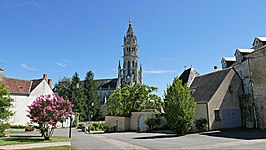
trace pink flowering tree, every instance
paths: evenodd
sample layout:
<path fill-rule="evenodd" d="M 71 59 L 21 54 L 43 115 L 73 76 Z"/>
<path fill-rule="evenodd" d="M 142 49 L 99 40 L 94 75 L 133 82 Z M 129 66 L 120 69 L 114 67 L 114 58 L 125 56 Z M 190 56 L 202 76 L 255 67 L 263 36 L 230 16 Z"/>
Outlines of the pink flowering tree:
<path fill-rule="evenodd" d="M 31 122 L 39 124 L 40 130 L 42 135 L 45 139 L 49 139 L 52 135 L 57 122 L 65 120 L 69 115 L 73 114 L 72 109 L 73 105 L 69 100 L 65 100 L 61 97 L 57 95 L 52 95 L 48 94 L 50 95 L 43 95 L 39 97 L 37 97 L 35 101 L 29 106 L 28 105 L 29 110 L 29 114 L 28 116 L 31 120 Z"/>

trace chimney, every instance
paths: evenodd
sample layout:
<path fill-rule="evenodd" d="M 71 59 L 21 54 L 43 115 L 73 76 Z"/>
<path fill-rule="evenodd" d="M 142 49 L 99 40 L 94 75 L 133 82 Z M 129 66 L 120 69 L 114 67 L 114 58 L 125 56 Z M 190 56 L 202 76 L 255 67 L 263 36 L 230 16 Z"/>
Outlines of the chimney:
<path fill-rule="evenodd" d="M 43 74 L 43 79 L 46 80 L 47 78 L 47 74 Z"/>
<path fill-rule="evenodd" d="M 52 89 L 52 79 L 48 79 L 48 84 Z"/>
<path fill-rule="evenodd" d="M 0 81 L 2 81 L 3 75 L 3 71 L 4 71 L 1 67 L 0 70 Z"/>
<path fill-rule="evenodd" d="M 214 66 L 214 71 L 213 69 L 214 72 L 219 70 L 217 66 Z"/>

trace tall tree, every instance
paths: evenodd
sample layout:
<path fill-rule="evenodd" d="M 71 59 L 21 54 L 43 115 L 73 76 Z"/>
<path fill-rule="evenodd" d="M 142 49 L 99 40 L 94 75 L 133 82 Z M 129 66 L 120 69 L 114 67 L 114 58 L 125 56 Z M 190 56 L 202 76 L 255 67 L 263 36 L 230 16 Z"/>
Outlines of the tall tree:
<path fill-rule="evenodd" d="M 62 79 L 59 79 L 58 83 L 55 84 L 54 91 L 56 93 L 60 96 L 64 98 L 64 99 L 68 99 L 72 100 L 72 83 L 71 79 L 65 76 L 64 75 Z"/>
<path fill-rule="evenodd" d="M 94 81 L 94 75 L 92 71 L 90 71 L 86 73 L 85 79 L 83 83 L 85 95 L 86 97 L 86 106 L 85 104 L 86 119 L 93 120 L 97 120 L 101 117 L 100 112 L 101 105 L 100 103 L 99 96 L 98 96 Z M 90 118 L 91 117 L 93 118 Z"/>
<path fill-rule="evenodd" d="M 80 115 L 80 119 L 83 120 L 84 120 L 85 116 L 85 111 L 84 107 L 86 104 L 86 97 L 84 93 L 84 89 L 81 84 L 80 78 L 78 73 L 76 72 L 72 77 L 72 82 L 71 80 L 72 86 L 71 84 L 72 96 L 72 103 L 74 104 L 74 108 L 73 110 L 74 112 L 78 112 Z"/>
<path fill-rule="evenodd" d="M 122 116 L 130 116 L 132 111 L 140 111 L 144 109 L 155 109 L 159 111 L 161 111 L 163 104 L 160 97 L 151 93 L 158 89 L 156 87 L 152 87 L 142 84 L 138 84 L 134 86 L 127 86 L 114 92 L 109 98 L 107 102 L 108 112 L 109 115 Z"/>
<path fill-rule="evenodd" d="M 172 85 L 168 86 L 168 87 L 164 95 L 165 97 L 165 117 L 171 130 L 178 134 L 182 135 L 189 131 L 193 122 L 195 113 L 195 106 L 196 104 L 194 100 L 195 99 L 190 96 L 190 90 L 186 85 L 184 86 L 183 87 L 182 82 L 177 76 L 173 81 Z"/>

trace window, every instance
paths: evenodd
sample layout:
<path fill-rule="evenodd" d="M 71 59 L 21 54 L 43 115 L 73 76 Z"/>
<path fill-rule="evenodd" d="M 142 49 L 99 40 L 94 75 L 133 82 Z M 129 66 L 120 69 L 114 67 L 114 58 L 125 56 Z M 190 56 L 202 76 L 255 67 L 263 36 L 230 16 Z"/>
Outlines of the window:
<path fill-rule="evenodd" d="M 216 121 L 220 121 L 221 120 L 220 115 L 220 110 L 214 110 L 215 118 Z"/>

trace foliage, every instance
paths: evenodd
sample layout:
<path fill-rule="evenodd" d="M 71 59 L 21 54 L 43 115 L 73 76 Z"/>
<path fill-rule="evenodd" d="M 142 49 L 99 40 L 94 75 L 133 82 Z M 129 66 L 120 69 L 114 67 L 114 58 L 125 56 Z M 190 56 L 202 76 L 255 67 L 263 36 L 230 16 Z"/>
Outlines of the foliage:
<path fill-rule="evenodd" d="M 86 106 L 85 104 L 86 119 L 91 120 L 98 120 L 102 117 L 101 116 L 100 112 L 101 106 L 95 85 L 94 80 L 94 75 L 92 71 L 90 71 L 86 73 L 85 79 L 83 83 L 84 91 L 86 98 Z"/>
<path fill-rule="evenodd" d="M 8 95 L 8 91 L 7 90 L 2 82 L 0 82 L 0 120 L 6 120 L 11 116 L 14 114 L 8 109 L 12 106 L 12 102 L 13 100 L 6 95 Z"/>
<path fill-rule="evenodd" d="M 19 129 L 23 129 L 27 126 L 21 125 L 11 125 L 10 128 Z"/>
<path fill-rule="evenodd" d="M 154 129 L 154 128 L 159 126 L 160 124 L 160 119 L 157 114 L 156 117 L 148 117 L 145 119 L 145 123 L 148 127 L 149 132 L 150 131 Z"/>
<path fill-rule="evenodd" d="M 82 81 L 81 80 L 78 73 L 77 72 L 73 75 L 71 79 L 66 77 L 64 77 L 55 84 L 55 92 L 64 97 L 70 99 L 73 104 L 74 104 L 73 111 L 79 113 L 79 118 L 81 121 L 88 120 L 98 120 L 102 117 L 100 112 L 101 106 L 93 78 L 94 78 L 92 71 L 90 71 L 86 73 L 85 79 L 86 80 Z"/>
<path fill-rule="evenodd" d="M 61 80 L 61 78 L 59 78 L 58 83 L 55 83 L 54 92 L 57 93 L 57 94 L 65 99 L 72 99 L 72 90 L 71 92 L 72 83 L 70 78 L 64 76 Z"/>
<path fill-rule="evenodd" d="M 190 129 L 194 119 L 195 111 L 195 106 L 196 104 L 194 100 L 195 99 L 190 96 L 190 90 L 186 85 L 184 86 L 183 87 L 182 82 L 177 76 L 173 81 L 172 85 L 168 86 L 168 87 L 164 95 L 165 95 L 165 117 L 171 130 L 178 134 L 182 135 L 186 133 Z"/>
<path fill-rule="evenodd" d="M 57 95 L 49 95 L 51 94 L 43 96 L 37 97 L 35 101 L 29 107 L 28 105 L 29 110 L 29 114 L 28 116 L 31 120 L 33 123 L 37 123 L 39 125 L 40 129 L 41 132 L 45 139 L 49 139 L 52 135 L 57 122 L 62 121 L 68 117 L 69 115 L 73 114 L 72 109 L 73 106 L 69 100 L 65 100 L 61 97 Z"/>
<path fill-rule="evenodd" d="M 196 119 L 194 122 L 196 127 L 199 131 L 203 131 L 206 126 L 207 128 L 207 119 L 205 118 L 199 118 L 201 119 Z"/>
<path fill-rule="evenodd" d="M 78 112 L 79 114 L 79 118 L 80 120 L 84 120 L 85 116 L 85 110 L 84 106 L 86 106 L 86 97 L 84 93 L 85 93 L 84 88 L 82 88 L 82 84 L 81 83 L 80 78 L 77 72 L 72 76 L 72 80 L 71 82 L 72 84 L 71 89 L 73 96 L 72 94 L 72 99 L 71 101 L 74 105 L 73 110 L 74 112 Z"/>
<path fill-rule="evenodd" d="M 155 87 L 150 87 L 146 85 L 142 84 L 138 84 L 134 86 L 127 86 L 120 89 L 114 92 L 109 98 L 107 102 L 108 110 L 108 115 L 121 116 L 130 116 L 132 111 L 140 111 L 144 109 L 155 109 L 159 111 L 160 111 L 163 105 L 163 102 L 162 102 L 160 97 L 154 94 L 151 93 L 158 89 Z"/>
<path fill-rule="evenodd" d="M 105 131 L 105 123 L 103 122 L 93 122 L 91 126 L 90 125 L 90 130 L 93 131 Z"/>
<path fill-rule="evenodd" d="M 8 95 L 8 91 L 7 90 L 2 82 L 0 82 L 0 136 L 3 136 L 4 135 L 4 131 L 6 128 L 5 123 L 4 125 L 2 121 L 7 120 L 9 117 L 13 115 L 12 111 L 11 111 L 8 109 L 12 106 L 12 102 L 13 100 L 6 95 Z"/>
<path fill-rule="evenodd" d="M 2 137 L 6 134 L 4 132 L 6 128 L 6 127 L 4 123 L 0 122 L 0 137 Z"/>

